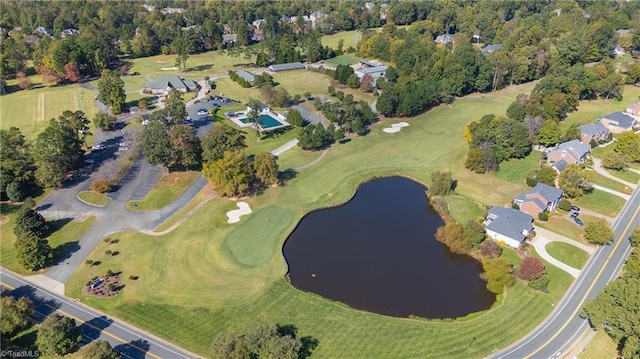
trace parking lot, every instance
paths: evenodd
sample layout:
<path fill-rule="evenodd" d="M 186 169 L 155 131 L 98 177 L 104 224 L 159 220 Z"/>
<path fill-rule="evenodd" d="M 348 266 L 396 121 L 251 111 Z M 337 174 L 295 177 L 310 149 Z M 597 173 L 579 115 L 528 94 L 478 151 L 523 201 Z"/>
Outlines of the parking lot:
<path fill-rule="evenodd" d="M 196 128 L 198 137 L 202 137 L 214 126 L 208 114 L 209 110 L 213 108 L 221 108 L 235 103 L 234 102 L 223 97 L 213 96 L 209 96 L 199 102 L 186 107 L 188 118 L 187 124 L 194 126 Z M 202 115 L 197 113 L 201 110 L 205 110 L 206 114 Z"/>

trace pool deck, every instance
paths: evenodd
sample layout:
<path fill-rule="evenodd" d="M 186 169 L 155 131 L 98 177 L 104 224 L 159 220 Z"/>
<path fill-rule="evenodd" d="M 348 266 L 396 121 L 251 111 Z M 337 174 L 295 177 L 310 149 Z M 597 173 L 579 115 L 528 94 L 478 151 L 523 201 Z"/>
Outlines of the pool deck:
<path fill-rule="evenodd" d="M 280 124 L 280 125 L 264 128 L 260 126 L 260 131 L 271 131 L 273 130 L 291 126 L 291 124 L 281 118 L 275 113 L 271 111 L 260 112 L 260 116 L 266 115 L 272 118 Z M 242 122 L 242 121 L 247 119 L 246 111 L 241 111 L 234 113 L 237 115 L 232 117 L 224 116 L 240 128 L 245 128 L 250 127 L 255 129 L 254 124 Z"/>

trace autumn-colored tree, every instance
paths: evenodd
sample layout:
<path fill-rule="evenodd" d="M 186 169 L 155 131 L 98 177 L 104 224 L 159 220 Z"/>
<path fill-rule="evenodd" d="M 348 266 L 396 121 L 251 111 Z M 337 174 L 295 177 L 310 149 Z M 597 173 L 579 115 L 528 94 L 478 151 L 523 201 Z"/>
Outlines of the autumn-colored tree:
<path fill-rule="evenodd" d="M 466 254 L 472 249 L 472 245 L 466 241 L 463 232 L 463 225 L 455 223 L 450 223 L 438 228 L 435 236 L 437 240 L 447 245 L 452 252 L 459 254 Z"/>
<path fill-rule="evenodd" d="M 31 80 L 27 77 L 26 76 L 24 72 L 18 72 L 16 75 L 16 79 L 18 82 L 19 87 L 23 90 L 28 89 L 32 86 L 32 84 Z"/>
<path fill-rule="evenodd" d="M 255 155 L 254 164 L 257 179 L 266 185 L 271 184 L 277 184 L 278 180 L 277 176 L 278 170 L 278 165 L 274 157 L 270 153 L 264 152 L 260 152 Z"/>
<path fill-rule="evenodd" d="M 75 83 L 79 82 L 82 78 L 76 65 L 74 62 L 68 62 L 64 67 L 67 79 L 72 82 Z"/>
<path fill-rule="evenodd" d="M 496 258 L 494 259 L 489 259 L 483 263 L 484 273 L 481 274 L 481 278 L 487 281 L 487 289 L 494 293 L 501 293 L 505 287 L 512 286 L 515 280 L 512 275 L 512 267 L 507 260 L 500 258 Z"/>
<path fill-rule="evenodd" d="M 483 257 L 485 256 L 491 258 L 496 258 L 500 256 L 502 250 L 498 244 L 494 241 L 490 239 L 486 239 L 481 243 L 480 248 L 480 252 Z"/>
<path fill-rule="evenodd" d="M 36 68 L 36 72 L 41 75 L 42 79 L 45 84 L 58 84 L 58 83 L 61 79 L 61 77 L 56 71 L 49 67 L 43 65 Z"/>
<path fill-rule="evenodd" d="M 522 261 L 519 269 L 516 273 L 516 276 L 520 279 L 528 281 L 532 281 L 537 279 L 541 277 L 545 274 L 545 270 L 543 262 L 537 258 L 528 256 Z"/>
<path fill-rule="evenodd" d="M 99 179 L 92 182 L 90 186 L 93 191 L 100 193 L 105 193 L 110 191 L 111 189 L 111 185 L 108 180 L 103 179 Z"/>

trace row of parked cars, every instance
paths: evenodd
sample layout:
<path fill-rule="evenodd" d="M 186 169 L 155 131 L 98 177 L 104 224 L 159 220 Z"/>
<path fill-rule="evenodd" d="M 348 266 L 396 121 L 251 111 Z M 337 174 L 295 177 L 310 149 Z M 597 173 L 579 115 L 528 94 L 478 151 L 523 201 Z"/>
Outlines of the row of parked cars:
<path fill-rule="evenodd" d="M 583 221 L 579 218 L 578 218 L 580 210 L 580 208 L 576 206 L 572 206 L 571 209 L 572 210 L 571 217 L 577 225 L 582 226 L 584 225 Z"/>

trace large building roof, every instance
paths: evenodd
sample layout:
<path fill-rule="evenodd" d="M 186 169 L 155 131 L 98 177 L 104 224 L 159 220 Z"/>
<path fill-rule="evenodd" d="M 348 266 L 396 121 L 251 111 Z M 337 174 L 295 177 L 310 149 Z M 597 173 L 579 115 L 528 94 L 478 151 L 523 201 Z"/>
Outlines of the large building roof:
<path fill-rule="evenodd" d="M 282 71 L 298 69 L 304 69 L 304 65 L 300 62 L 291 62 L 293 63 L 278 64 L 270 65 L 268 68 L 272 71 Z"/>
<path fill-rule="evenodd" d="M 549 156 L 554 153 L 558 152 L 565 153 L 572 157 L 574 163 L 580 162 L 580 159 L 584 157 L 591 149 L 590 145 L 584 144 L 578 140 L 572 140 L 560 144 L 557 148 L 549 152 Z"/>
<path fill-rule="evenodd" d="M 616 112 L 604 116 L 601 118 L 616 122 L 618 123 L 618 127 L 627 128 L 631 128 L 636 120 L 634 118 L 622 112 Z"/>
<path fill-rule="evenodd" d="M 247 71 L 243 70 L 239 70 L 235 71 L 236 74 L 247 81 L 252 84 L 253 83 L 255 79 L 255 75 Z"/>
<path fill-rule="evenodd" d="M 178 90 L 191 91 L 197 89 L 197 84 L 195 81 L 187 79 L 183 79 L 175 75 L 171 76 L 166 76 L 160 77 L 147 83 L 144 87 L 149 89 L 153 89 L 160 90 L 165 88 L 170 87 L 174 88 Z"/>
<path fill-rule="evenodd" d="M 518 201 L 526 202 L 529 201 L 539 201 L 535 203 L 542 209 L 547 208 L 547 203 L 541 203 L 537 197 L 538 194 L 542 198 L 547 202 L 553 202 L 557 200 L 562 197 L 563 191 L 555 187 L 539 182 L 529 191 L 525 193 L 519 194 L 515 199 Z"/>
<path fill-rule="evenodd" d="M 503 235 L 510 238 L 521 241 L 525 239 L 528 234 L 533 230 L 533 217 L 518 210 L 496 206 L 494 206 L 488 211 L 487 219 L 491 221 L 486 226 L 487 229 Z"/>
<path fill-rule="evenodd" d="M 579 125 L 580 132 L 583 134 L 591 135 L 592 136 L 602 134 L 602 133 L 607 134 L 609 131 L 605 126 L 600 123 L 591 123 L 589 124 L 585 124 Z"/>
<path fill-rule="evenodd" d="M 388 67 L 383 65 L 381 66 L 370 67 L 362 68 L 355 71 L 358 72 L 364 75 L 364 74 L 368 74 L 379 73 L 386 71 Z"/>

